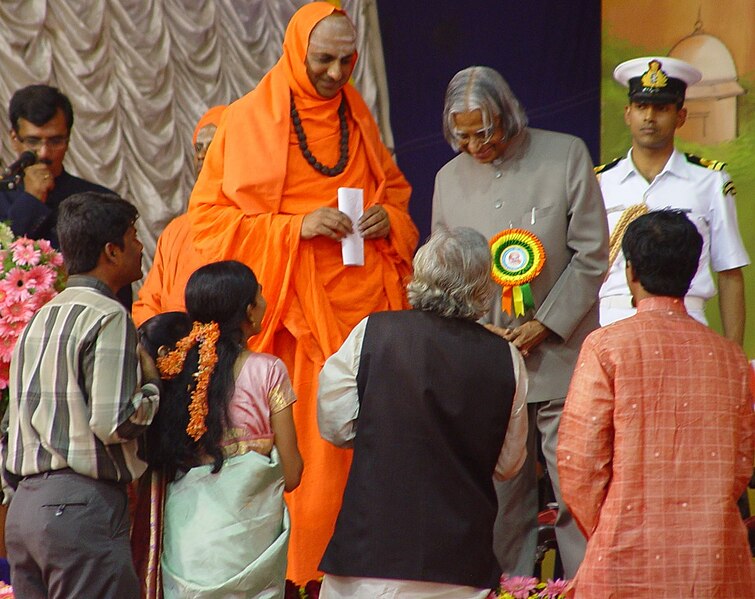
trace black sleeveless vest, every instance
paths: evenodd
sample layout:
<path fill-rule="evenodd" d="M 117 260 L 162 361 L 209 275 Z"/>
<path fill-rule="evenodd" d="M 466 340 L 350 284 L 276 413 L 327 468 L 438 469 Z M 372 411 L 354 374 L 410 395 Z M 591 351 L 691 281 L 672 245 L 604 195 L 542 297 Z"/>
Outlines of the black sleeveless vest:
<path fill-rule="evenodd" d="M 501 573 L 492 548 L 493 526 L 498 508 L 492 478 L 508 424 L 516 385 L 509 346 L 506 342 L 473 321 L 444 318 L 428 312 L 413 311 L 376 313 L 368 318 L 357 378 L 360 407 L 352 464 L 335 530 L 319 568 L 333 575 L 425 581 L 488 588 L 496 587 Z"/>

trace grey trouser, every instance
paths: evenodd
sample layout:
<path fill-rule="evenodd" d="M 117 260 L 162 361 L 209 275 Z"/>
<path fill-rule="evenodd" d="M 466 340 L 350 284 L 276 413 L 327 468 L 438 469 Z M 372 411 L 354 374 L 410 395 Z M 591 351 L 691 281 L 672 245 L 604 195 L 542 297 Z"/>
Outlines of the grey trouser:
<path fill-rule="evenodd" d="M 536 444 L 536 430 L 541 432 L 542 450 L 559 510 L 556 526 L 556 536 L 565 578 L 573 578 L 584 556 L 586 540 L 562 502 L 556 460 L 557 434 L 565 398 L 528 404 L 529 425 L 527 458 L 520 472 L 512 479 L 495 483 L 499 506 L 494 532 L 494 550 L 504 573 L 521 576 L 531 576 L 533 572 L 537 542 L 537 524 L 538 498 L 536 468 L 537 451 Z"/>
<path fill-rule="evenodd" d="M 7 516 L 6 543 L 11 569 L 12 582 L 16 596 L 26 599 L 65 599 L 86 598 L 139 599 L 139 583 L 134 569 L 130 551 L 128 502 L 125 486 L 93 479 L 65 470 L 28 477 L 21 481 L 10 504 Z"/>

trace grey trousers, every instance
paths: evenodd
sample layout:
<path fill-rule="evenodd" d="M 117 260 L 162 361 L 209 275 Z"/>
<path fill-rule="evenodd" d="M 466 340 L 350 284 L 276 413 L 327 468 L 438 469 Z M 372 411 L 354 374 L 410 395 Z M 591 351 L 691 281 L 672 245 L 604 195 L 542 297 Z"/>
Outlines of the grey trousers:
<path fill-rule="evenodd" d="M 65 599 L 86 598 L 139 599 L 139 585 L 130 552 L 128 502 L 125 487 L 64 471 L 33 476 L 22 480 L 10 504 L 7 516 L 6 543 L 11 569 L 12 582 L 16 596 L 26 599 Z"/>
<path fill-rule="evenodd" d="M 536 430 L 541 432 L 542 448 L 556 500 L 560 506 L 556 524 L 556 538 L 566 578 L 573 578 L 584 556 L 586 545 L 586 540 L 564 505 L 561 498 L 556 458 L 558 428 L 565 398 L 528 404 L 529 427 L 527 459 L 520 472 L 513 478 L 507 481 L 496 481 L 495 485 L 498 498 L 498 512 L 494 532 L 494 551 L 504 573 L 521 576 L 531 576 L 533 572 L 537 542 L 537 524 L 538 498 L 536 468 L 537 451 L 536 444 Z"/>

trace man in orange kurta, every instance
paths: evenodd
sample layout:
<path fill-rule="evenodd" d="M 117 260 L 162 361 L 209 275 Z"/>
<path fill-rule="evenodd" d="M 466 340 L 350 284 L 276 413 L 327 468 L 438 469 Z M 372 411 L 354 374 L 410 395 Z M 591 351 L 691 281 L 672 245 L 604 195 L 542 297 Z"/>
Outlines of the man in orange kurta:
<path fill-rule="evenodd" d="M 696 271 L 703 240 L 693 224 L 680 211 L 658 211 L 639 217 L 628 226 L 621 246 L 627 261 L 627 277 L 638 314 L 593 332 L 583 345 L 562 416 L 557 454 L 562 496 L 588 540 L 585 558 L 574 580 L 574 597 L 587 599 L 681 597 L 688 599 L 755 597 L 755 567 L 751 559 L 746 530 L 736 503 L 751 476 L 753 463 L 753 405 L 748 383 L 748 364 L 740 347 L 688 316 L 683 300 Z"/>
<path fill-rule="evenodd" d="M 139 292 L 138 299 L 132 306 L 132 317 L 137 327 L 153 316 L 164 312 L 185 310 L 184 290 L 189 277 L 196 269 L 205 264 L 194 250 L 190 234 L 190 222 L 187 214 L 182 214 L 172 220 L 164 229 L 157 241 L 153 264 Z M 194 166 L 197 176 L 201 170 L 205 156 L 226 106 L 220 105 L 211 108 L 199 119 L 193 134 Z"/>
<path fill-rule="evenodd" d="M 190 200 L 189 213 L 195 245 L 206 259 L 239 259 L 254 269 L 269 303 L 261 334 L 253 339 L 250 348 L 279 355 L 289 368 L 298 400 L 293 411 L 305 467 L 301 486 L 286 499 L 293 517 L 288 576 L 299 583 L 317 576 L 317 566 L 334 527 L 351 459 L 351 451 L 335 448 L 321 440 L 316 421 L 317 376 L 326 358 L 338 349 L 352 328 L 368 313 L 407 308 L 403 285 L 409 275 L 418 233 L 407 211 L 411 189 L 380 139 L 378 128 L 358 92 L 348 83 L 356 58 L 356 33 L 345 14 L 326 2 L 305 4 L 293 15 L 285 34 L 282 57 L 253 91 L 227 107 Z M 354 223 L 336 207 L 338 187 L 364 189 L 364 217 Z M 340 239 L 354 229 L 364 238 L 364 266 L 343 266 Z"/>

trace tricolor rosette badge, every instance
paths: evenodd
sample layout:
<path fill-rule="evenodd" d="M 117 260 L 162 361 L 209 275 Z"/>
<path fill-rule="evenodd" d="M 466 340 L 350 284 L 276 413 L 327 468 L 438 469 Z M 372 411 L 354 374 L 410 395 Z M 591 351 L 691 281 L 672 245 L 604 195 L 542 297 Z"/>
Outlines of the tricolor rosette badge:
<path fill-rule="evenodd" d="M 512 228 L 497 233 L 490 241 L 492 260 L 492 278 L 502 286 L 502 310 L 511 315 L 513 306 L 515 316 L 521 316 L 528 310 L 535 307 L 532 291 L 529 283 L 539 275 L 546 261 L 546 255 L 541 241 L 532 233 L 524 229 Z"/>

